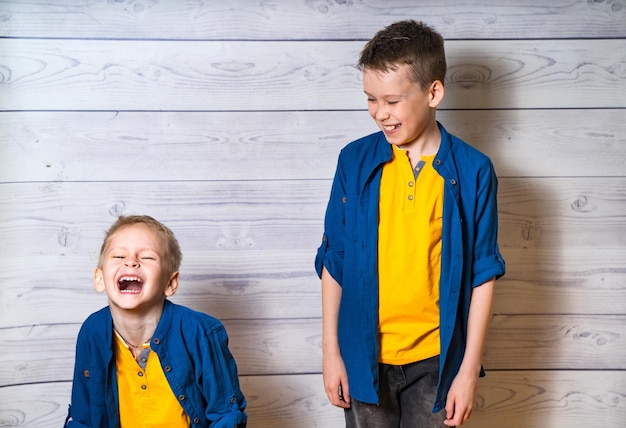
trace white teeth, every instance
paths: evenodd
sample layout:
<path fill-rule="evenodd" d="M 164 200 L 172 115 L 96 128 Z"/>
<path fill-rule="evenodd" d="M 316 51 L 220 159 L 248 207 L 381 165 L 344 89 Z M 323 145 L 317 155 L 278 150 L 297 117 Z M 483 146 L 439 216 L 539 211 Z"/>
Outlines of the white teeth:
<path fill-rule="evenodd" d="M 121 278 L 120 277 L 120 281 L 125 281 L 129 282 L 132 281 L 137 282 L 141 282 L 141 279 L 135 276 L 125 276 Z"/>

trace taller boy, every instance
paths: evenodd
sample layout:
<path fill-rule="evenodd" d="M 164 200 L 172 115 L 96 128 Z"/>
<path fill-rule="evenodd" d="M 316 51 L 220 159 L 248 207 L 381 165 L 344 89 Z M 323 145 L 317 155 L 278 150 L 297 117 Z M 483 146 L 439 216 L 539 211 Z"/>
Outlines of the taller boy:
<path fill-rule="evenodd" d="M 481 361 L 492 305 L 495 279 L 506 272 L 497 244 L 497 178 L 488 157 L 449 133 L 436 121 L 436 109 L 443 99 L 446 64 L 443 37 L 427 25 L 413 21 L 401 21 L 382 29 L 363 49 L 359 62 L 370 114 L 382 131 L 352 142 L 341 151 L 327 209 L 324 236 L 316 258 L 316 270 L 322 281 L 323 335 L 323 375 L 326 392 L 332 405 L 344 408 L 347 427 L 436 427 L 461 425 L 470 418 L 482 369 Z"/>

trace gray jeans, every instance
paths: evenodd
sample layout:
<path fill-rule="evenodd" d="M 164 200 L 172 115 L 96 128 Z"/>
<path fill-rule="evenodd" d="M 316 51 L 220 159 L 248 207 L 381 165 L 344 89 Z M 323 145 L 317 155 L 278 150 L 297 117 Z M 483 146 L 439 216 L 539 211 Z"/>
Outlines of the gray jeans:
<path fill-rule="evenodd" d="M 379 405 L 365 403 L 352 399 L 350 408 L 345 410 L 346 428 L 448 428 L 443 422 L 445 418 L 445 409 L 433 415 L 432 410 L 435 399 L 439 367 L 439 356 L 422 361 L 401 366 L 383 364 L 379 364 Z"/>

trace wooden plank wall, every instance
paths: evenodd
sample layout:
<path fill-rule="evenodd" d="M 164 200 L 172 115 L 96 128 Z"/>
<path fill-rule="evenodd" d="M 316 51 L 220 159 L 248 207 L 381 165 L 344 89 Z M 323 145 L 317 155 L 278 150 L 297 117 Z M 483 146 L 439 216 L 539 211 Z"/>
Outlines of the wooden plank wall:
<path fill-rule="evenodd" d="M 341 427 L 343 413 L 327 404 L 321 381 L 319 282 L 312 267 L 337 154 L 350 141 L 373 130 L 355 63 L 362 44 L 384 25 L 405 18 L 422 19 L 438 28 L 447 40 L 449 64 L 445 102 L 438 116 L 448 129 L 490 155 L 500 176 L 500 241 L 509 272 L 498 284 L 496 303 L 484 361 L 489 375 L 480 382 L 478 403 L 470 427 L 625 427 L 626 415 L 626 4 L 623 0 L 417 1 L 303 0 L 245 1 L 105 0 L 0 1 L 0 426 L 28 428 L 62 426 L 69 398 L 75 336 L 84 318 L 107 302 L 93 290 L 91 278 L 103 232 L 119 213 L 148 213 L 168 224 L 179 237 L 184 253 L 181 290 L 173 300 L 220 317 L 227 326 L 248 402 L 251 427 Z"/>

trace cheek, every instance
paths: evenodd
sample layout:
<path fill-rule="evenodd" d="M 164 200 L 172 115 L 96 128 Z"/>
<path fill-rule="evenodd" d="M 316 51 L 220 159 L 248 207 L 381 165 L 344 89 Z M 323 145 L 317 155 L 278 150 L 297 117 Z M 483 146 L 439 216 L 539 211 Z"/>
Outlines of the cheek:
<path fill-rule="evenodd" d="M 368 109 L 369 115 L 373 118 L 377 117 L 376 116 L 377 109 L 375 105 L 372 104 L 368 104 Z"/>

